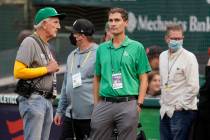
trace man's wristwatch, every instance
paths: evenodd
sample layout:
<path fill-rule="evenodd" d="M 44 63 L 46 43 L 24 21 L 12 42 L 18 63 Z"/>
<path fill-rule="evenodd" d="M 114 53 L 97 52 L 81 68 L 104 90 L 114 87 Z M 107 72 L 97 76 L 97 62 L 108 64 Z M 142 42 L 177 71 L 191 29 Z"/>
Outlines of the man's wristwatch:
<path fill-rule="evenodd" d="M 136 104 L 140 107 L 138 108 L 141 108 L 143 107 L 143 103 L 138 103 Z"/>

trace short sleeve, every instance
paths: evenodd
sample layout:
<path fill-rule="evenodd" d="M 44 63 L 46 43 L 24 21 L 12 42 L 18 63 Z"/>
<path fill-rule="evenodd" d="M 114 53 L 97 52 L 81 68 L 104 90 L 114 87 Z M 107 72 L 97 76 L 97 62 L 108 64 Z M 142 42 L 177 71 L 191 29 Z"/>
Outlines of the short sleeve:
<path fill-rule="evenodd" d="M 139 44 L 138 53 L 137 58 L 138 56 L 137 61 L 137 70 L 138 74 L 141 74 L 139 75 L 150 72 L 151 70 L 151 69 L 147 56 L 144 48 L 142 44 Z"/>
<path fill-rule="evenodd" d="M 17 60 L 23 63 L 29 67 L 32 64 L 34 55 L 35 53 L 35 43 L 34 45 L 35 40 L 30 37 L 26 37 L 28 38 L 25 38 L 21 44 L 17 53 L 16 60 Z"/>

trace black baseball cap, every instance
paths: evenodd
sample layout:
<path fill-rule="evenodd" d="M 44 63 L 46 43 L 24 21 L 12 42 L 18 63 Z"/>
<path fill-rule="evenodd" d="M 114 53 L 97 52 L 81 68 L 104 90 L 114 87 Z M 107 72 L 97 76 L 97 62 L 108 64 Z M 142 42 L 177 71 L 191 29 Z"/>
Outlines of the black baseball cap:
<path fill-rule="evenodd" d="M 87 19 L 86 19 L 80 18 L 82 19 L 76 19 L 78 20 L 74 21 L 73 26 L 69 27 L 70 26 L 66 26 L 66 29 L 70 30 L 72 33 L 79 33 L 83 34 L 87 36 L 92 36 L 95 31 L 95 28 L 92 22 Z"/>

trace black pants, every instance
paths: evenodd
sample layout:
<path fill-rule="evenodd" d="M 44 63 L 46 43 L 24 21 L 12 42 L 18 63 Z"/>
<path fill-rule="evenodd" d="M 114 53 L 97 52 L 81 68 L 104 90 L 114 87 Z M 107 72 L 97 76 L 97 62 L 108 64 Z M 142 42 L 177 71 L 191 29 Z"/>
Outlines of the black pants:
<path fill-rule="evenodd" d="M 210 140 L 210 113 L 209 108 L 205 110 L 199 109 L 199 112 L 197 122 L 195 129 L 195 139 L 193 140 Z"/>
<path fill-rule="evenodd" d="M 89 137 L 90 129 L 90 119 L 85 120 L 81 120 L 73 119 L 73 122 L 71 118 L 65 117 L 64 119 L 63 126 L 60 138 L 60 140 L 73 140 L 74 136 L 72 126 L 72 122 L 73 124 L 75 133 L 77 140 L 82 140 L 87 137 Z"/>

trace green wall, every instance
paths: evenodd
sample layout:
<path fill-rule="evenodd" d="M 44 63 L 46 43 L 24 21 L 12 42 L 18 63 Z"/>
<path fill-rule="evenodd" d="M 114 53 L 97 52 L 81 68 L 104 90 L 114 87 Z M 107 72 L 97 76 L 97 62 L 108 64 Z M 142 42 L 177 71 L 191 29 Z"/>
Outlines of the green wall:
<path fill-rule="evenodd" d="M 12 75 L 13 68 L 13 64 L 15 59 L 16 53 L 17 47 L 18 49 L 17 42 L 17 36 L 19 32 L 23 29 L 24 29 L 24 25 L 26 24 L 24 21 L 24 5 L 0 5 L 0 77 L 5 77 L 11 75 Z"/>
<path fill-rule="evenodd" d="M 24 11 L 23 6 L 25 5 L 0 5 L 0 41 L 0 51 L 17 47 L 16 36 L 17 38 L 18 33 L 22 30 L 25 23 L 24 22 Z"/>
<path fill-rule="evenodd" d="M 139 114 L 141 114 L 140 117 L 140 121 L 142 125 L 142 129 L 144 130 L 147 140 L 160 140 L 160 136 L 159 125 L 160 117 L 159 108 L 154 108 L 146 107 L 148 108 L 143 108 L 142 112 Z"/>
<path fill-rule="evenodd" d="M 59 4 L 62 6 L 66 6 L 74 4 L 78 5 L 108 7 L 121 7 L 127 9 L 129 13 L 129 20 L 130 18 L 128 29 L 128 35 L 133 38 L 140 41 L 147 47 L 154 44 L 159 45 L 166 49 L 166 45 L 164 39 L 165 28 L 168 23 L 177 23 L 182 24 L 186 32 L 185 34 L 186 38 L 184 42 L 184 47 L 196 53 L 199 52 L 207 51 L 207 47 L 210 46 L 210 1 L 208 0 L 192 0 L 188 1 L 180 0 L 175 0 L 171 1 L 167 0 L 134 0 L 130 1 L 112 0 L 70 0 L 72 1 L 66 0 L 53 0 L 55 1 L 47 0 L 33 0 L 34 4 Z"/>

